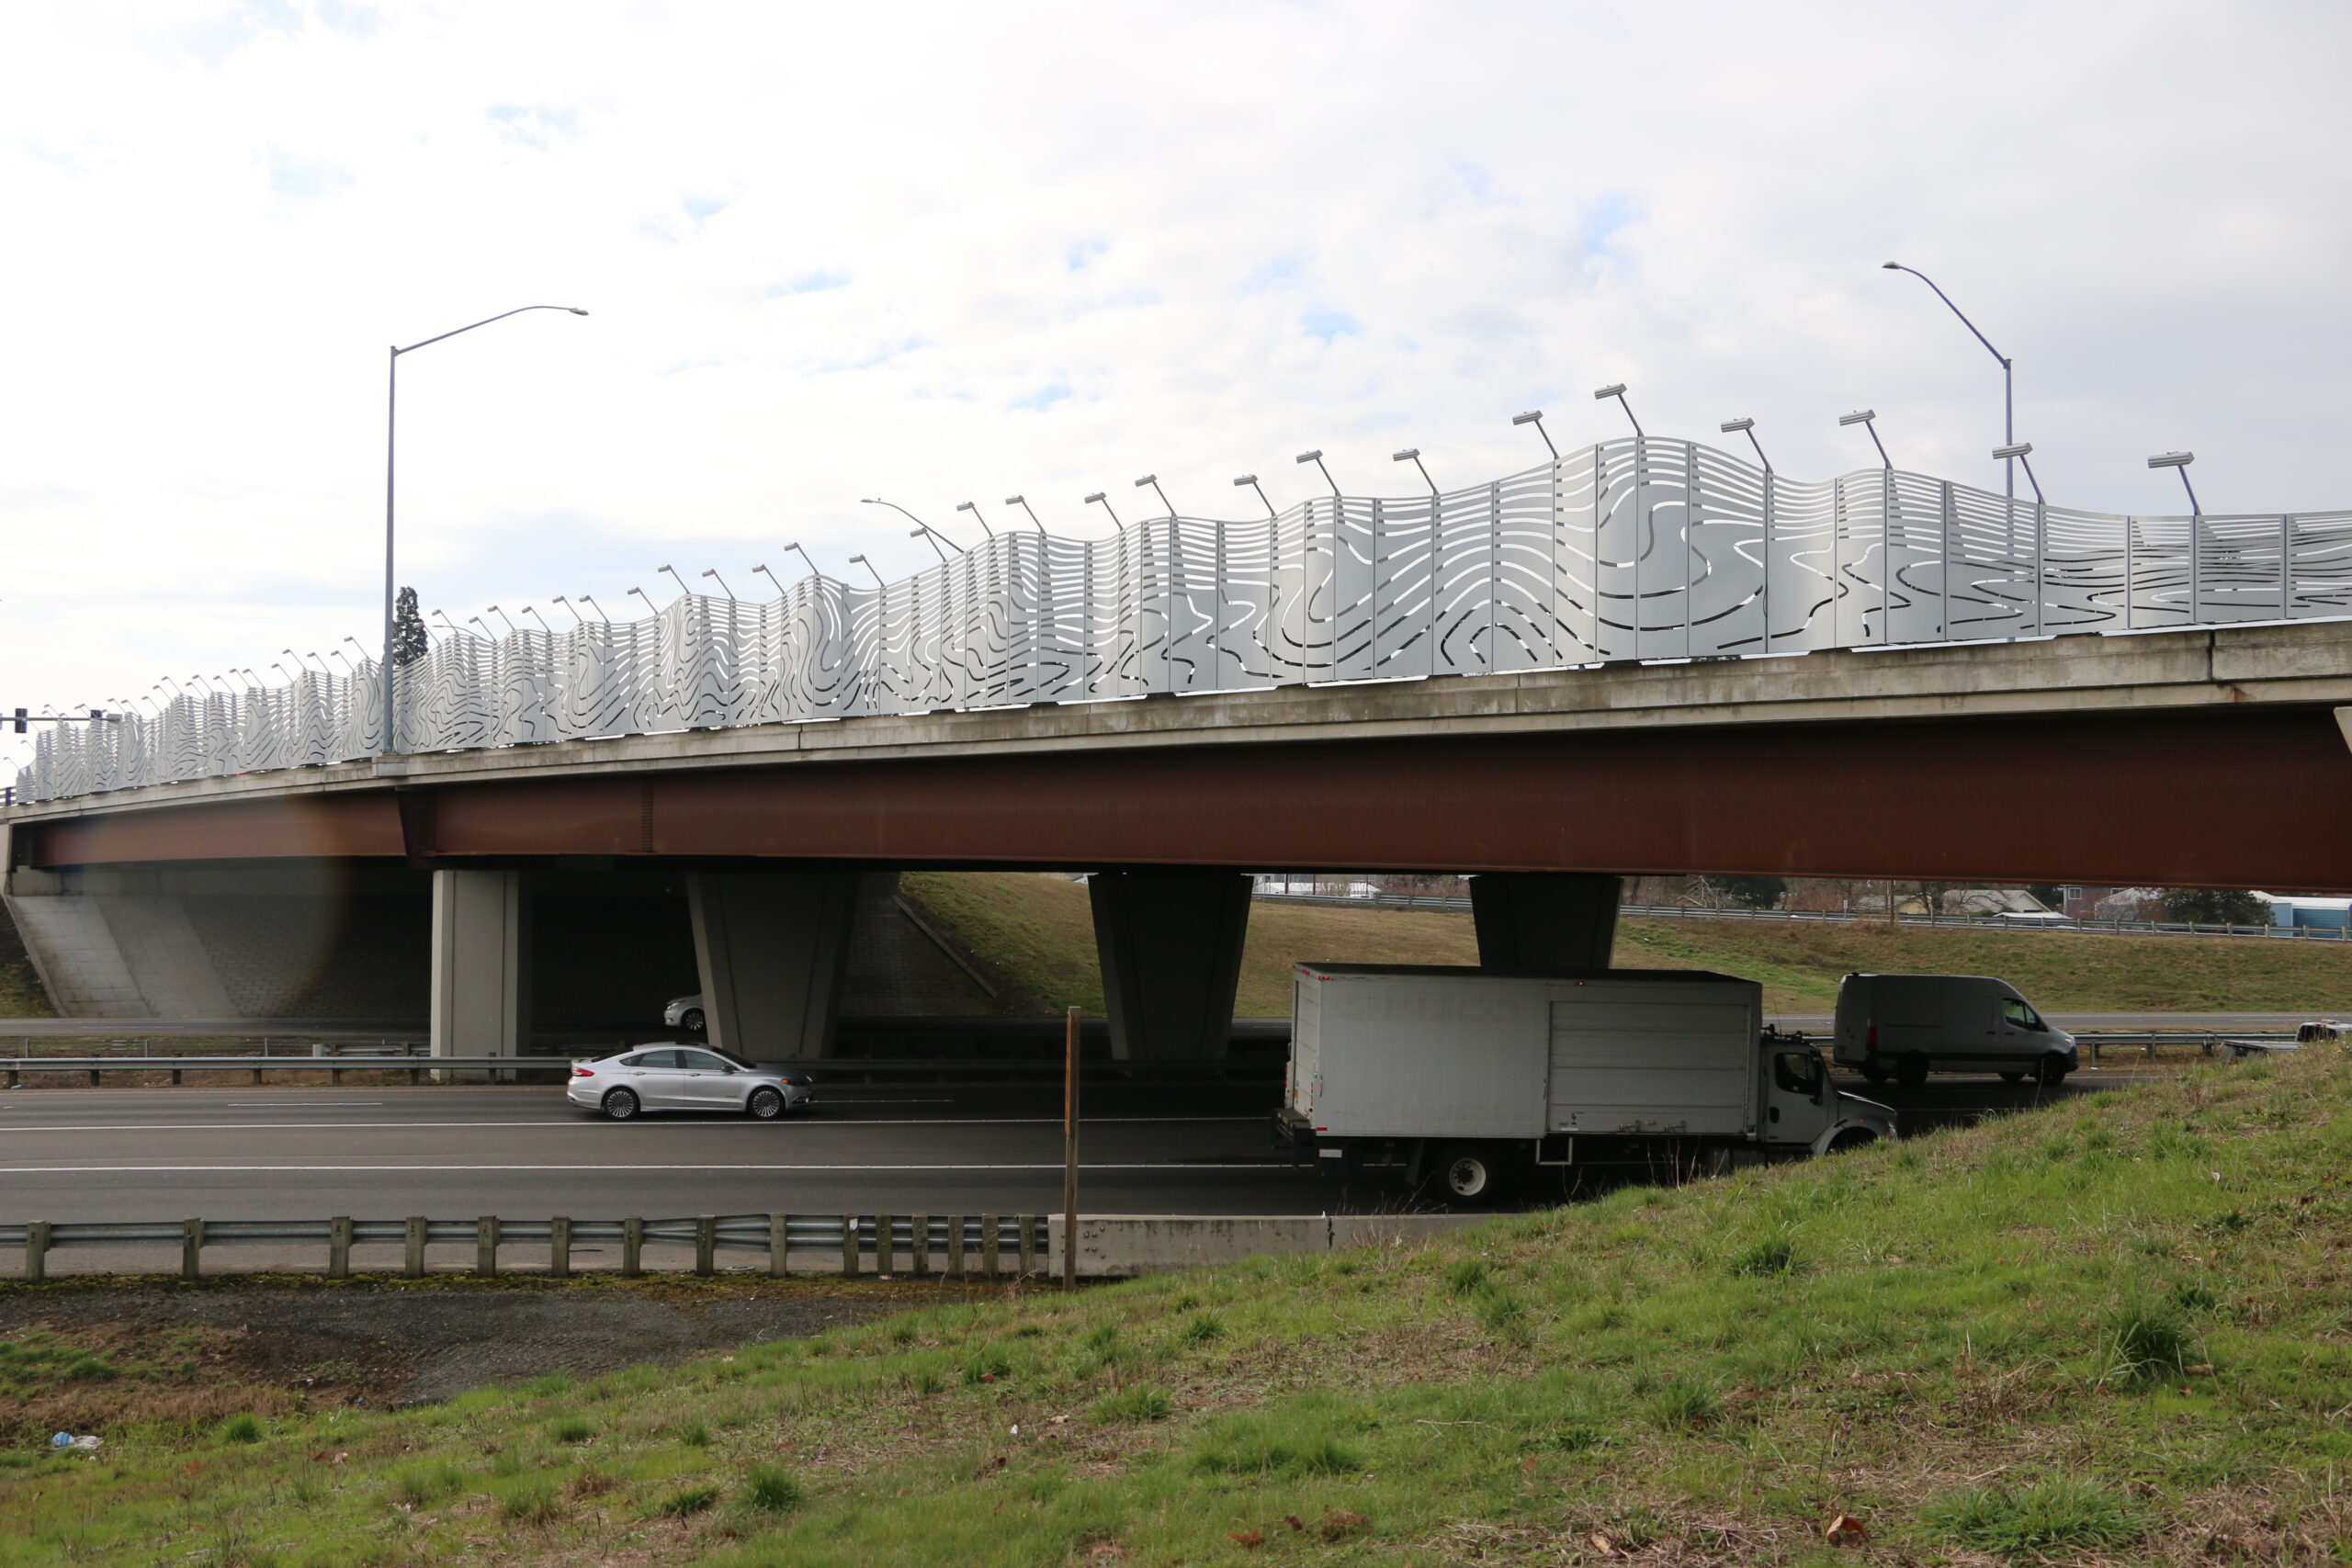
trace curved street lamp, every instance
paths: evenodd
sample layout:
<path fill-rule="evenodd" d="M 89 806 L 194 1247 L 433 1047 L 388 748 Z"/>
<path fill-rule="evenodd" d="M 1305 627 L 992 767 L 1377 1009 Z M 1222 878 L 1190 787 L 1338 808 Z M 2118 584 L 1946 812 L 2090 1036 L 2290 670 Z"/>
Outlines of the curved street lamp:
<path fill-rule="evenodd" d="M 1917 269 L 1891 261 L 1883 265 L 1883 269 L 1904 272 L 1915 276 L 1930 288 L 1977 340 L 1994 356 L 2004 371 L 2004 452 L 2015 446 L 2013 395 L 2013 361 L 1996 349 L 1934 281 Z M 2007 495 L 2014 499 L 2015 458 L 2008 458 Z"/>
<path fill-rule="evenodd" d="M 583 317 L 589 313 L 582 308 L 537 305 L 521 307 L 405 346 L 390 347 L 388 367 L 385 570 L 383 626 L 381 755 L 396 752 L 394 676 L 394 622 L 396 518 L 395 506 L 397 380 L 398 361 L 401 355 L 512 316 L 540 310 L 560 310 Z"/>

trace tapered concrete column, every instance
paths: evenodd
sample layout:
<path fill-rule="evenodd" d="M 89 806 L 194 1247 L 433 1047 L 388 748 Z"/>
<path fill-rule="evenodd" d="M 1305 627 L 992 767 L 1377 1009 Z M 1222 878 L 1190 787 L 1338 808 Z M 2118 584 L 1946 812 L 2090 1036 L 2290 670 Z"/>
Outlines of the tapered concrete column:
<path fill-rule="evenodd" d="M 529 927 L 526 879 L 520 871 L 439 870 L 433 873 L 431 976 L 431 1051 L 438 1056 L 503 1056 L 522 1055 L 529 1038 Z"/>
<path fill-rule="evenodd" d="M 854 872 L 797 873 L 699 873 L 687 877 L 688 892 L 708 1043 L 752 1061 L 805 1060 L 830 1055 L 861 874 Z"/>
<path fill-rule="evenodd" d="M 1611 968 L 1622 883 L 1617 875 L 1563 874 L 1485 874 L 1469 878 L 1481 967 L 1531 975 L 1554 975 Z"/>
<path fill-rule="evenodd" d="M 1105 872 L 1091 878 L 1090 892 L 1114 1058 L 1125 1060 L 1214 1060 L 1227 1055 L 1250 908 L 1252 884 L 1246 874 L 1184 872 Z"/>

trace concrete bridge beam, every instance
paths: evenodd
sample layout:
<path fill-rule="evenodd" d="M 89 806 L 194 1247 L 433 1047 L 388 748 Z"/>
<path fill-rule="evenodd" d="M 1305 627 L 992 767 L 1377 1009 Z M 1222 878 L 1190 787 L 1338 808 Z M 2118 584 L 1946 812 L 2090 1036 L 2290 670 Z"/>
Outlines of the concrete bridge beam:
<path fill-rule="evenodd" d="M 709 1043 L 752 1061 L 810 1060 L 831 1055 L 848 956 L 850 931 L 864 874 L 857 872 L 784 873 L 698 873 L 687 878 L 688 897 Z"/>
<path fill-rule="evenodd" d="M 530 1029 L 530 920 L 526 874 L 518 871 L 436 869 L 433 874 L 432 908 L 430 1038 L 433 1055 L 507 1056 L 524 1053 Z"/>
<path fill-rule="evenodd" d="M 1089 886 L 1114 1059 L 1141 1061 L 1220 1059 L 1227 1055 L 1251 896 L 1250 877 L 1231 872 L 1098 872 Z"/>
<path fill-rule="evenodd" d="M 1623 880 L 1614 874 L 1479 874 L 1469 878 L 1475 928 L 1482 968 L 1533 975 L 1555 975 L 1611 968 Z"/>

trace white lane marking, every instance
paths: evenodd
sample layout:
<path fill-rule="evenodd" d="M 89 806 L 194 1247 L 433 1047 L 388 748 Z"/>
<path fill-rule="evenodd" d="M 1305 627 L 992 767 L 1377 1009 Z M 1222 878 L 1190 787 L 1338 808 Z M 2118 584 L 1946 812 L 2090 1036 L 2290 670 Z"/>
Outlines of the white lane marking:
<path fill-rule="evenodd" d="M 370 1122 L 323 1123 L 279 1122 L 43 1125 L 19 1127 L 18 1134 L 197 1131 L 426 1129 L 470 1128 L 504 1129 L 539 1127 L 585 1128 L 603 1124 L 601 1120 L 584 1115 L 576 1118 L 523 1122 Z M 764 1125 L 833 1129 L 904 1126 L 1060 1126 L 1060 1117 L 1012 1119 L 865 1119 L 832 1122 L 798 1120 Z M 1261 1123 L 1267 1116 L 1229 1116 L 1226 1117 L 1159 1117 L 1082 1118 L 1081 1126 L 1203 1123 Z M 714 1120 L 642 1122 L 665 1128 L 745 1128 L 763 1124 L 741 1120 L 723 1122 Z"/>
<path fill-rule="evenodd" d="M 582 1172 L 749 1172 L 775 1173 L 973 1171 L 1058 1171 L 1067 1168 L 1059 1161 L 1047 1163 L 817 1164 L 688 1163 L 650 1164 L 354 1165 L 165 1165 L 0 1167 L 0 1175 L 367 1173 Z M 1105 1171 L 1182 1171 L 1254 1174 L 1304 1169 L 1283 1161 L 1249 1165 L 1163 1162 L 1081 1164 L 1080 1169 Z"/>
<path fill-rule="evenodd" d="M 309 1108 L 342 1109 L 361 1108 L 379 1108 L 387 1102 L 345 1101 L 339 1100 L 307 1102 L 297 1101 L 277 1102 L 224 1102 L 224 1109 L 273 1109 Z"/>

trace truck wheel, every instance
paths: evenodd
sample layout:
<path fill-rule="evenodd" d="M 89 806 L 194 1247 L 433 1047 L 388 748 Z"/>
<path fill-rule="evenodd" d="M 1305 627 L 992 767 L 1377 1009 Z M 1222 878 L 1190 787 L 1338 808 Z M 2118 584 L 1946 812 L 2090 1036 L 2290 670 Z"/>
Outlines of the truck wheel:
<path fill-rule="evenodd" d="M 2002 1071 L 1998 1075 L 2003 1081 L 2013 1084 L 2023 1082 L 2028 1075 L 2023 1071 Z"/>
<path fill-rule="evenodd" d="M 1827 1152 L 1832 1154 L 1849 1152 L 1869 1146 L 1877 1141 L 1877 1134 L 1866 1128 L 1851 1128 L 1838 1135 L 1829 1145 Z"/>
<path fill-rule="evenodd" d="M 705 1033 L 706 1017 L 702 1009 L 688 1009 L 681 1017 L 681 1026 L 684 1031 L 697 1035 Z"/>
<path fill-rule="evenodd" d="M 2053 1054 L 2041 1057 L 2036 1069 L 2036 1079 L 2042 1086 L 2054 1089 L 2060 1086 L 2067 1075 L 2067 1065 L 2063 1057 Z"/>
<path fill-rule="evenodd" d="M 628 1120 L 636 1116 L 639 1109 L 639 1097 L 628 1089 L 615 1089 L 605 1095 L 601 1102 L 601 1109 L 606 1117 L 613 1120 Z"/>
<path fill-rule="evenodd" d="M 1457 1145 L 1443 1151 L 1434 1171 L 1443 1195 L 1449 1201 L 1465 1206 L 1482 1206 L 1494 1201 L 1499 1194 L 1501 1184 L 1500 1173 L 1490 1153 L 1476 1145 Z"/>
<path fill-rule="evenodd" d="M 1864 1077 L 1874 1085 L 1883 1085 L 1888 1081 L 1890 1075 L 1885 1067 L 1874 1062 L 1864 1064 L 1860 1069 Z"/>
<path fill-rule="evenodd" d="M 1895 1069 L 1895 1079 L 1905 1087 L 1918 1087 L 1926 1083 L 1929 1070 L 1928 1057 L 1923 1054 L 1909 1053 L 1898 1059 Z"/>

